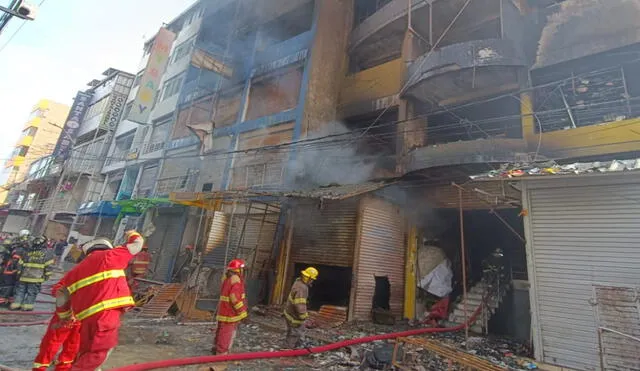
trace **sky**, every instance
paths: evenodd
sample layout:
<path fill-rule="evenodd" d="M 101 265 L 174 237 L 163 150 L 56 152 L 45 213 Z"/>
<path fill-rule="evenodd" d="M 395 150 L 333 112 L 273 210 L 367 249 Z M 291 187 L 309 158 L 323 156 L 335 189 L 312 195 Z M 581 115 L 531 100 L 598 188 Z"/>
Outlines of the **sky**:
<path fill-rule="evenodd" d="M 169 22 L 196 1 L 194 0 L 44 0 L 34 21 L 29 21 L 9 40 L 24 21 L 13 18 L 0 35 L 0 164 L 8 158 L 33 105 L 42 98 L 49 99 L 70 105 L 77 91 L 86 89 L 89 81 L 102 78 L 102 74 L 109 66 L 136 74 L 144 42 L 153 36 L 163 24 Z M 11 0 L 0 0 L 0 5 L 7 6 Z M 26 0 L 37 5 L 43 0 Z"/>

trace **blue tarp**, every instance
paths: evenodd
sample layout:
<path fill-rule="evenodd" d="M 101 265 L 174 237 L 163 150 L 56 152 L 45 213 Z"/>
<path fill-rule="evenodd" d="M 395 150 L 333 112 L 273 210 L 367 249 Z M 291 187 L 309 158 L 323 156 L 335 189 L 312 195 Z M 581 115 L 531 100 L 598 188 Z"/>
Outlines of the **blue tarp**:
<path fill-rule="evenodd" d="M 110 201 L 100 201 L 98 202 L 88 202 L 81 205 L 78 209 L 77 214 L 80 215 L 102 216 L 105 217 L 117 217 L 122 207 Z"/>

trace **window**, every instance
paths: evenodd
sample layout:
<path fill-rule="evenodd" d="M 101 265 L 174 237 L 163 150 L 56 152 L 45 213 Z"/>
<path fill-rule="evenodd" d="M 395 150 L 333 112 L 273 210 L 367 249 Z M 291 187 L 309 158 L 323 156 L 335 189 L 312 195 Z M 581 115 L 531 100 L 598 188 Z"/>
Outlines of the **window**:
<path fill-rule="evenodd" d="M 185 75 L 183 73 L 179 75 L 172 78 L 165 82 L 162 89 L 160 101 L 163 101 L 175 95 L 180 91 Z"/>
<path fill-rule="evenodd" d="M 108 95 L 103 98 L 90 105 L 85 116 L 84 122 L 104 112 L 106 108 L 107 103 L 110 96 Z"/>
<path fill-rule="evenodd" d="M 22 131 L 21 137 L 35 136 L 37 129 L 36 127 L 30 127 Z"/>
<path fill-rule="evenodd" d="M 126 120 L 128 117 L 133 105 L 134 101 L 131 101 L 126 104 L 122 118 L 124 120 Z"/>
<path fill-rule="evenodd" d="M 195 40 L 195 37 L 192 37 L 177 46 L 174 50 L 170 64 L 176 63 L 181 60 L 190 54 L 193 48 Z"/>
<path fill-rule="evenodd" d="M 135 132 L 131 132 L 131 133 L 123 135 L 117 138 L 116 139 L 115 143 L 116 149 L 116 151 L 127 151 L 131 148 L 133 141 Z"/>
<path fill-rule="evenodd" d="M 133 83 L 132 89 L 140 85 L 140 82 L 143 75 L 145 71 L 143 68 L 138 74 L 137 74 Z"/>
<path fill-rule="evenodd" d="M 29 148 L 25 146 L 20 146 L 15 148 L 12 154 L 12 157 L 19 156 L 26 156 L 27 153 Z"/>

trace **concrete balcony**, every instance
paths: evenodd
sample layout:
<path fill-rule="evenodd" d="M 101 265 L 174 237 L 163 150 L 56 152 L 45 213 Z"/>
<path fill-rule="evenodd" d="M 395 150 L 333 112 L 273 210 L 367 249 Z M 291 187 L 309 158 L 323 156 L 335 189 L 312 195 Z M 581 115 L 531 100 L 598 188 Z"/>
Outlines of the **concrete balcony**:
<path fill-rule="evenodd" d="M 53 213 L 55 214 L 60 213 L 75 214 L 78 207 L 80 203 L 69 194 L 66 194 L 61 197 L 53 197 L 45 199 L 38 200 L 35 204 L 33 211 L 37 213 Z"/>
<path fill-rule="evenodd" d="M 31 127 L 39 127 L 43 121 L 44 120 L 43 117 L 37 116 L 32 118 L 26 122 L 23 128 L 24 129 Z"/>
<path fill-rule="evenodd" d="M 527 159 L 528 147 L 524 139 L 501 138 L 490 138 L 488 139 L 480 139 L 468 141 L 461 141 L 435 145 L 418 148 L 409 153 L 406 170 L 409 172 L 428 168 L 466 164 L 501 163 L 519 161 L 523 161 Z"/>
<path fill-rule="evenodd" d="M 23 146 L 28 147 L 32 144 L 34 137 L 30 135 L 28 135 L 20 138 L 17 144 L 19 146 Z"/>
<path fill-rule="evenodd" d="M 25 156 L 14 156 L 9 160 L 5 162 L 5 168 L 20 166 L 24 163 L 25 159 Z"/>
<path fill-rule="evenodd" d="M 406 93 L 423 102 L 435 102 L 440 105 L 453 105 L 515 89 L 519 87 L 519 75 L 527 71 L 527 63 L 522 51 L 513 41 L 506 39 L 486 39 L 453 44 L 420 57 L 411 64 L 408 69 L 408 76 L 413 76 L 408 86 Z"/>

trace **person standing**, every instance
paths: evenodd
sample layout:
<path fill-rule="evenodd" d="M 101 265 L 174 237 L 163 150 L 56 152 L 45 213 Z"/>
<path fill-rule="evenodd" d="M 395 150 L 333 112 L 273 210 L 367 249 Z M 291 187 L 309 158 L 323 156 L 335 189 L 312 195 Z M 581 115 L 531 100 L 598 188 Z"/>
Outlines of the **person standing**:
<path fill-rule="evenodd" d="M 19 269 L 20 273 L 18 283 L 15 288 L 15 296 L 14 301 L 10 306 L 11 311 L 21 309 L 24 311 L 32 311 L 34 308 L 35 301 L 43 282 L 49 279 L 54 260 L 51 251 L 46 248 L 47 240 L 43 235 L 33 238 L 30 248 L 22 255 L 22 259 L 19 265 Z"/>
<path fill-rule="evenodd" d="M 309 289 L 317 278 L 319 273 L 317 269 L 313 267 L 308 267 L 301 272 L 300 277 L 295 280 L 290 291 L 284 311 L 284 315 L 286 320 L 287 329 L 286 336 L 286 346 L 292 349 L 300 346 L 304 342 L 305 322 L 308 318 L 307 302 L 309 294 Z"/>
<path fill-rule="evenodd" d="M 5 261 L 0 268 L 0 305 L 8 305 L 13 303 L 15 287 L 18 281 L 21 257 L 18 250 Z"/>
<path fill-rule="evenodd" d="M 147 245 L 145 244 L 142 249 L 140 253 L 134 256 L 130 263 L 131 269 L 131 274 L 129 282 L 129 286 L 132 291 L 136 292 L 138 287 L 138 282 L 134 279 L 139 278 L 145 278 L 149 269 L 152 259 L 151 255 L 148 251 Z"/>
<path fill-rule="evenodd" d="M 59 241 L 55 243 L 54 248 L 54 252 L 56 259 L 56 264 L 61 267 L 61 257 L 65 250 L 68 244 L 66 240 L 64 239 L 60 239 Z"/>
<path fill-rule="evenodd" d="M 56 297 L 56 313 L 63 323 L 76 319 L 81 321 L 80 334 L 80 348 L 78 356 L 72 367 L 72 371 L 96 370 L 100 368 L 118 342 L 118 332 L 120 325 L 120 315 L 135 305 L 128 286 L 125 271 L 131 259 L 142 250 L 144 238 L 137 231 L 127 231 L 125 235 L 126 240 L 124 245 L 113 248 L 102 239 L 83 244 L 83 251 L 86 257 L 62 278 L 63 286 L 58 291 Z"/>
<path fill-rule="evenodd" d="M 248 317 L 243 271 L 245 267 L 245 262 L 241 259 L 235 259 L 230 261 L 227 267 L 222 285 L 221 292 L 216 315 L 217 326 L 215 335 L 213 353 L 217 355 L 228 354 L 233 344 L 239 322 Z"/>
<path fill-rule="evenodd" d="M 51 364 L 61 347 L 62 349 L 55 364 L 55 371 L 63 371 L 70 370 L 80 348 L 80 330 L 81 322 L 74 320 L 63 320 L 55 313 L 49 323 L 47 330 L 40 343 L 39 352 L 35 358 L 31 371 L 46 371 Z M 59 288 L 63 287 L 63 280 L 53 286 L 52 291 L 52 296 L 55 297 Z"/>

